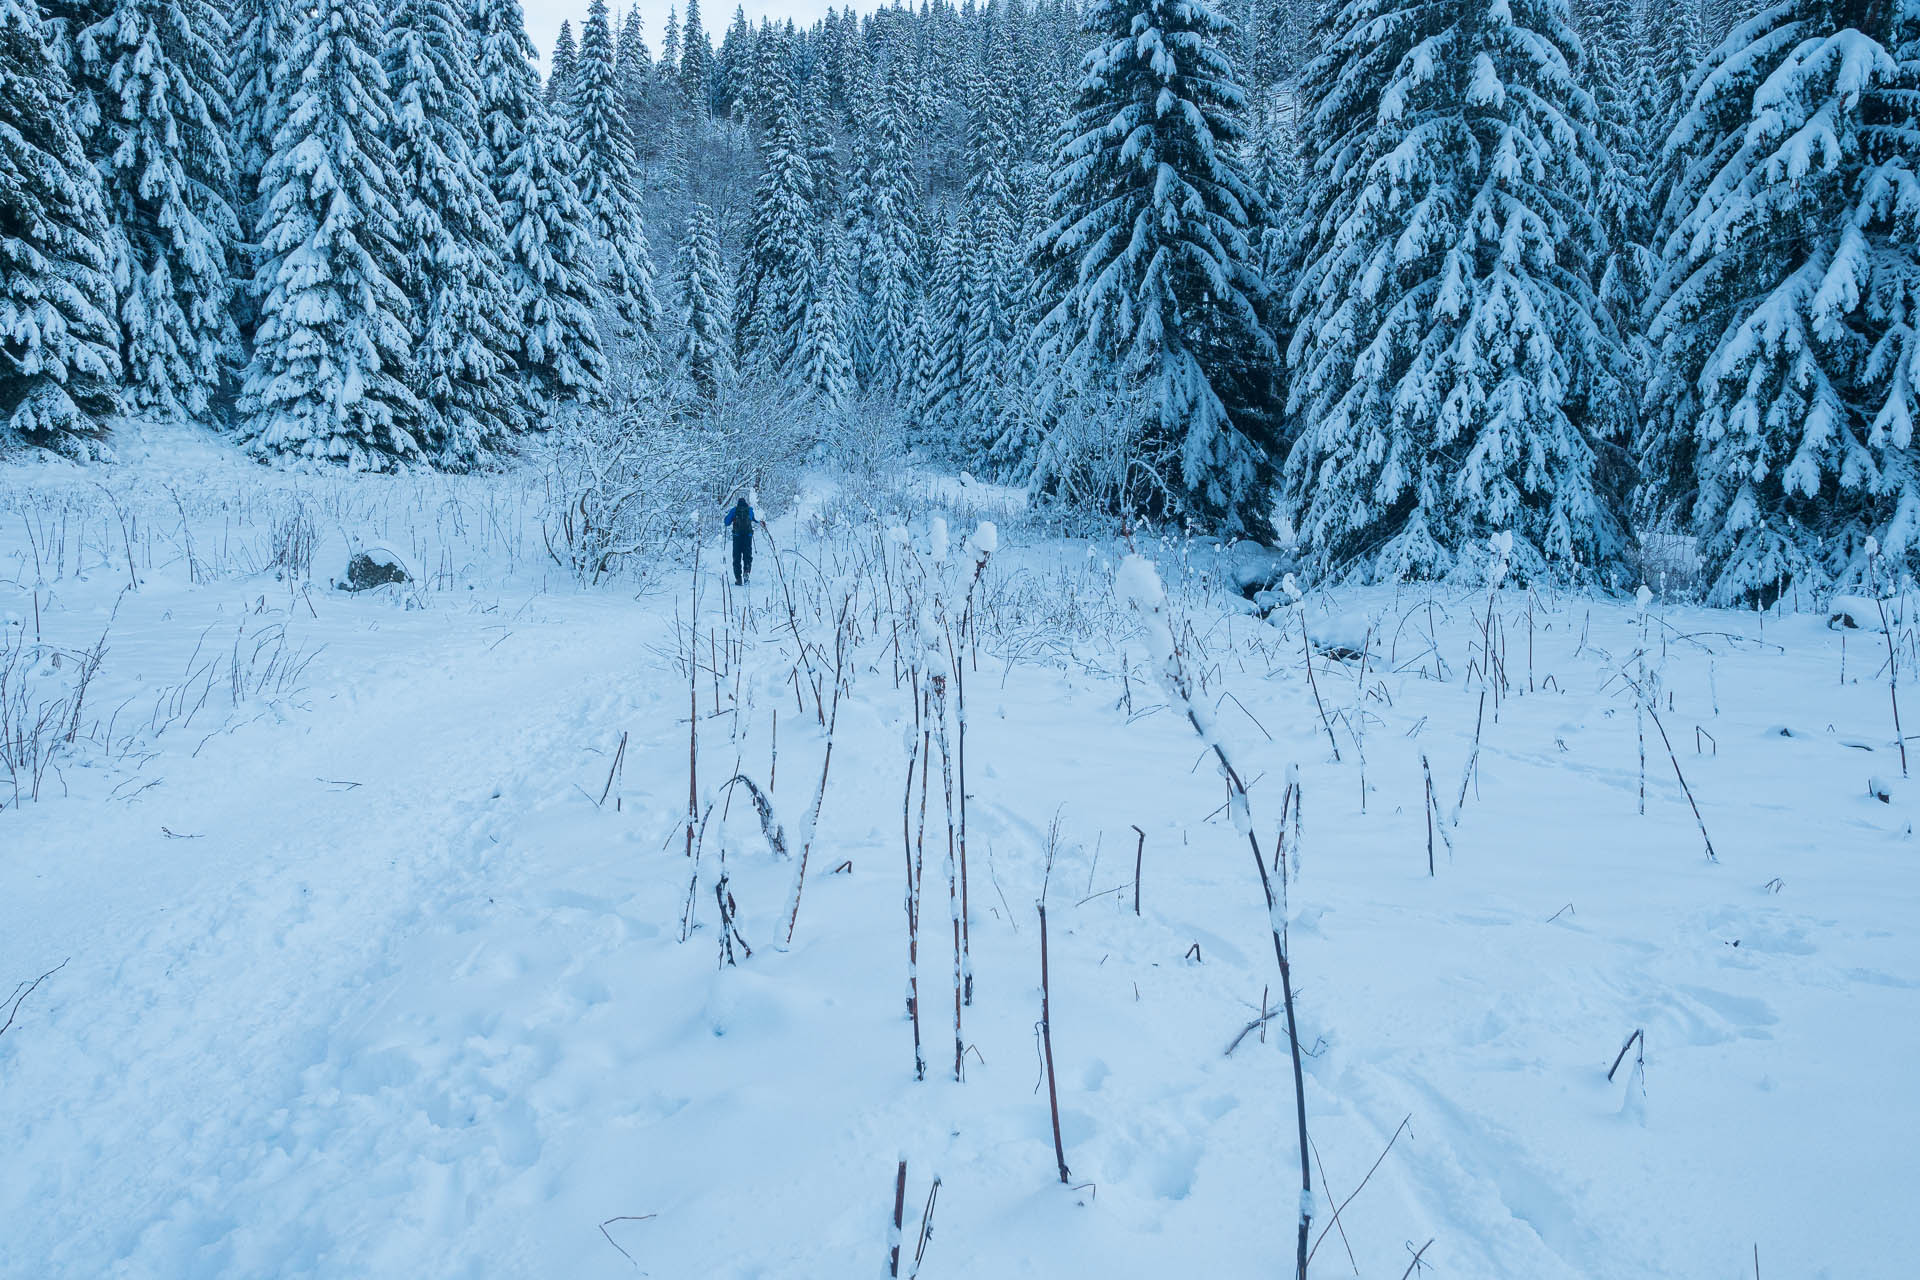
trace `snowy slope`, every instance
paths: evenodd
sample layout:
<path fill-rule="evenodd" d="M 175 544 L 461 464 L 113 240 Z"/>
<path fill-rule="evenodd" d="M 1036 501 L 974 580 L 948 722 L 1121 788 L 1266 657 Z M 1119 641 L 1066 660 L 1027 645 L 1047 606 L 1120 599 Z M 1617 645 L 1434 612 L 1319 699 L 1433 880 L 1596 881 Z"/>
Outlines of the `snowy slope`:
<path fill-rule="evenodd" d="M 901 826 L 910 727 L 874 556 L 913 554 L 829 499 L 781 520 L 744 597 L 703 568 L 696 703 L 703 797 L 737 770 L 767 787 L 789 838 L 801 840 L 825 745 L 810 689 L 796 708 L 794 636 L 853 589 L 863 623 L 791 946 L 782 948 L 795 862 L 770 854 L 741 790 L 706 836 L 687 942 L 685 567 L 621 589 L 580 592 L 544 563 L 524 481 L 275 480 L 438 575 L 424 590 L 296 594 L 237 551 L 290 499 L 213 464 L 183 498 L 204 581 L 193 583 L 167 496 L 126 490 L 159 542 L 126 594 L 118 525 L 101 496 L 45 473 L 13 474 L 0 534 L 0 613 L 74 648 L 92 644 L 118 601 L 99 687 L 144 709 L 182 678 L 198 636 L 274 625 L 308 662 L 294 683 L 233 699 L 221 673 L 199 719 L 118 751 L 73 752 L 39 800 L 0 808 L 0 975 L 6 989 L 72 958 L 24 1001 L 0 1051 L 0 1275 L 541 1275 L 806 1277 L 883 1274 L 896 1159 L 907 1157 L 910 1237 L 933 1174 L 942 1177 L 925 1277 L 1274 1275 L 1290 1267 L 1297 1160 L 1282 1022 L 1226 1048 L 1277 988 L 1257 880 L 1193 732 L 1167 711 L 1112 588 L 1114 548 L 1003 537 L 985 579 L 978 670 L 967 673 L 971 944 L 977 996 L 963 1012 L 964 1080 L 956 1084 L 936 765 L 920 970 L 928 1081 L 912 1080 Z M 1910 1255 L 1920 1121 L 1911 1065 L 1920 1054 L 1920 878 L 1877 635 L 1842 638 L 1818 618 L 1653 608 L 1644 627 L 1632 603 L 1502 592 L 1506 687 L 1496 699 L 1479 673 L 1485 593 L 1385 589 L 1305 601 L 1309 634 L 1359 629 L 1368 661 L 1304 660 L 1298 609 L 1257 620 L 1182 571 L 1183 548 L 1159 547 L 1194 670 L 1253 785 L 1255 823 L 1269 849 L 1287 766 L 1299 764 L 1305 805 L 1292 931 L 1321 1227 L 1406 1125 L 1314 1256 L 1313 1275 L 1401 1276 L 1418 1248 L 1439 1277 L 1711 1277 L 1766 1276 L 1894 1277 Z M 1070 1189 L 1058 1184 L 1036 1048 L 1039 895 L 1057 817 L 1049 906 L 1053 1044 Z M 1635 700 L 1621 673 L 1649 689 L 1719 858 L 1713 862 L 1650 716 L 1643 817 Z M 711 879 L 721 846 L 749 957 L 722 969 Z M 69 514 L 65 570 L 15 569 L 54 503 Z M 1424 754 L 1448 835 L 1428 876 Z M 1644 1029 L 1644 1072 L 1605 1073 L 1633 1029 Z M 1133 911 L 1135 824 L 1145 833 L 1139 917 Z M 1484 694 L 1477 769 L 1458 804 Z"/>

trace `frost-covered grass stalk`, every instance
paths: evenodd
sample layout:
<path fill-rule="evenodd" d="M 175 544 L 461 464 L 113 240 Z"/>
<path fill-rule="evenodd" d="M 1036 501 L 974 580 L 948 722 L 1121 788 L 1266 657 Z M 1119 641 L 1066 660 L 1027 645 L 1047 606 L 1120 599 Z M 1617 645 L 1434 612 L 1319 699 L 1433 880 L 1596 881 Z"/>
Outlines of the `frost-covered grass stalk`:
<path fill-rule="evenodd" d="M 956 759 L 958 778 L 958 852 L 961 898 L 961 958 L 964 1004 L 972 1004 L 974 982 L 970 950 L 970 901 L 968 889 L 966 760 L 967 718 L 965 693 L 966 653 L 972 649 L 977 663 L 976 616 L 975 608 L 981 577 L 999 542 L 995 524 L 983 520 L 966 542 L 966 551 L 972 566 L 957 637 L 949 636 L 948 655 L 955 682 Z"/>
<path fill-rule="evenodd" d="M 928 678 L 928 718 L 940 757 L 947 816 L 947 845 L 946 860 L 953 948 L 954 1080 L 963 1079 L 963 1053 L 962 1009 L 964 1001 L 963 928 L 957 857 L 953 788 L 954 782 L 947 727 L 947 675 L 933 671 Z"/>
<path fill-rule="evenodd" d="M 1908 776 L 1908 764 L 1897 699 L 1897 660 L 1892 625 L 1888 615 L 1885 602 L 1876 590 L 1875 597 L 1883 633 L 1886 639 L 1888 652 L 1888 685 L 1894 727 L 1904 778 Z M 1878 557 L 1878 542 L 1870 536 L 1866 541 L 1870 580 Z"/>
<path fill-rule="evenodd" d="M 1041 985 L 1042 997 L 1039 1027 L 1042 1041 L 1052 1132 L 1056 1153 L 1057 1172 L 1062 1185 L 1070 1184 L 1070 1172 L 1064 1156 L 1064 1147 L 1060 1122 L 1054 1061 L 1051 1038 L 1050 991 L 1046 905 L 1043 897 L 1037 904 L 1040 934 Z"/>
<path fill-rule="evenodd" d="M 698 815 L 697 762 L 698 728 L 697 685 L 698 660 L 697 656 L 699 593 L 699 545 L 696 539 L 693 562 L 687 649 L 686 658 L 689 686 L 689 798 L 686 822 L 686 853 L 690 858 L 694 852 L 695 828 Z"/>
<path fill-rule="evenodd" d="M 1300 590 L 1292 574 L 1286 574 L 1281 587 L 1289 595 L 1298 613 L 1302 629 L 1302 645 L 1307 677 L 1315 702 L 1317 714 L 1328 739 L 1335 763 L 1339 763 L 1341 759 L 1336 739 L 1319 692 L 1313 665 L 1313 655 L 1303 594 Z"/>
<path fill-rule="evenodd" d="M 919 1014 L 918 977 L 919 924 L 926 787 L 930 736 L 917 694 L 914 703 L 916 722 L 906 734 L 908 757 L 902 819 L 903 847 L 906 881 L 905 898 L 908 938 L 908 957 L 906 1007 L 913 1034 L 915 1080 L 925 1080 L 925 1065 Z M 913 797 L 916 767 L 920 773 L 921 809 L 921 839 L 916 841 L 912 826 Z"/>
<path fill-rule="evenodd" d="M 1192 686 L 1169 623 L 1166 594 L 1153 563 L 1136 553 L 1128 555 L 1117 570 L 1116 589 L 1138 618 L 1163 691 L 1215 756 L 1229 787 L 1229 802 L 1234 825 L 1248 843 L 1256 863 L 1268 911 L 1269 925 L 1282 985 L 1295 1090 L 1298 1147 L 1301 1167 L 1296 1280 L 1305 1280 L 1310 1226 L 1314 1207 L 1304 1093 L 1304 1080 L 1287 941 L 1286 878 L 1270 876 L 1254 827 L 1247 789 L 1216 730 L 1209 711 L 1192 697 Z"/>
<path fill-rule="evenodd" d="M 802 830 L 801 848 L 788 904 L 788 922 L 785 938 L 787 945 L 791 944 L 804 884 L 804 877 L 824 800 L 834 748 L 839 709 L 851 675 L 850 667 L 854 598 L 850 588 L 841 592 L 834 618 L 834 652 L 830 695 L 822 718 L 825 729 L 825 745 L 820 775 L 811 807 Z"/>
<path fill-rule="evenodd" d="M 1639 679 L 1636 689 L 1636 731 L 1638 747 L 1638 812 L 1641 817 L 1645 815 L 1646 780 L 1644 722 L 1650 687 L 1646 667 L 1648 608 L 1653 595 L 1644 583 L 1637 589 L 1636 598 L 1640 635 L 1640 642 L 1635 658 Z"/>

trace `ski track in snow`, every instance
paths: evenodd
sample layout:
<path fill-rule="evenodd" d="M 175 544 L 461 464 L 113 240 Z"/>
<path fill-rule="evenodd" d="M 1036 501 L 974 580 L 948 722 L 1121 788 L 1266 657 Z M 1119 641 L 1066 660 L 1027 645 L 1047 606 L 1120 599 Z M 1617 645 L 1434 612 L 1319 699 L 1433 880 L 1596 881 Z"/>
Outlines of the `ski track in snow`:
<path fill-rule="evenodd" d="M 76 769 L 73 795 L 0 813 L 0 977 L 30 976 L 71 955 L 0 1044 L 0 1274 L 135 1276 L 549 1275 L 802 1277 L 881 1273 L 894 1158 L 909 1155 L 909 1240 L 932 1173 L 944 1177 L 926 1277 L 1266 1275 L 1288 1265 L 1295 1158 L 1282 1023 L 1221 1054 L 1275 979 L 1252 875 L 1190 732 L 1167 712 L 1127 716 L 1113 652 L 1073 641 L 1069 658 L 983 664 L 968 688 L 974 1006 L 965 1011 L 966 1083 L 954 1084 L 946 915 L 931 829 L 920 974 L 929 1081 L 909 1079 L 899 817 L 905 703 L 883 660 L 854 684 L 791 950 L 776 947 L 791 865 L 768 858 L 742 794 L 718 827 L 754 958 L 720 972 L 709 882 L 694 937 L 683 944 L 686 683 L 670 660 L 680 580 L 660 597 L 500 594 L 501 612 L 327 599 L 308 630 L 325 643 L 303 706 L 158 757 L 159 786 L 124 804 Z M 1440 1277 L 1740 1277 L 1757 1241 L 1766 1275 L 1894 1276 L 1913 1194 L 1920 981 L 1908 786 L 1886 807 L 1859 795 L 1860 738 L 1888 774 L 1883 685 L 1828 687 L 1831 639 L 1812 618 L 1767 622 L 1790 656 L 1740 646 L 1718 658 L 1716 716 L 1694 654 L 1669 660 L 1670 733 L 1711 723 L 1716 754 L 1675 743 L 1723 860 L 1713 867 L 1649 724 L 1646 818 L 1640 818 L 1632 702 L 1599 689 L 1631 645 L 1631 610 L 1593 606 L 1610 658 L 1569 658 L 1575 606 L 1564 602 L 1539 646 L 1567 692 L 1508 696 L 1484 728 L 1478 776 L 1434 879 L 1426 876 L 1419 752 L 1450 810 L 1471 740 L 1476 693 L 1405 670 L 1384 677 L 1394 703 L 1357 703 L 1352 666 L 1327 663 L 1320 690 L 1331 706 L 1369 706 L 1367 816 L 1358 813 L 1357 751 L 1335 766 L 1291 644 L 1256 658 L 1257 623 L 1234 619 L 1217 676 L 1249 709 L 1215 708 L 1249 770 L 1264 844 L 1287 763 L 1301 763 L 1308 809 L 1293 932 L 1322 1229 L 1407 1115 L 1409 1127 L 1318 1250 L 1314 1275 L 1398 1275 L 1421 1242 Z M 792 705 L 772 574 L 762 569 L 741 771 L 766 779 L 766 713 L 781 708 L 777 806 L 791 836 L 817 777 L 820 735 Z M 1058 1186 L 1036 1056 L 1038 895 L 1047 825 L 1059 811 L 1066 838 L 1049 882 L 1054 1041 L 1071 1190 Z M 702 785 L 709 791 L 734 768 L 726 716 L 703 720 Z M 143 593 L 184 618 L 246 594 L 217 587 Z M 1604 1069 L 1634 1027 L 1645 1029 L 1645 1083 Z M 1132 915 L 1133 822 L 1147 830 L 1142 917 Z M 606 805 L 596 805 L 621 731 L 632 736 Z M 1158 700 L 1134 671 L 1135 707 Z"/>

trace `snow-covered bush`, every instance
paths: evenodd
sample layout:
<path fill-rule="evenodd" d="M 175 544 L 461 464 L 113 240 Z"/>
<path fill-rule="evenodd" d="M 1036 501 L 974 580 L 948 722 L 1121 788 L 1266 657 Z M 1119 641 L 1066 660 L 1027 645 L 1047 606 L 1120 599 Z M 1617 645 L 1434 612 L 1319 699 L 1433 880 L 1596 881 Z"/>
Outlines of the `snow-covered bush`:
<path fill-rule="evenodd" d="M 724 405 L 697 412 L 654 383 L 635 377 L 617 385 L 607 405 L 567 414 L 541 446 L 544 493 L 543 532 L 550 555 L 585 584 L 592 585 L 621 570 L 644 572 L 690 536 L 712 531 L 719 507 L 735 492 L 750 488 L 758 492 L 763 509 L 779 509 L 795 493 L 799 472 L 823 430 L 819 409 L 805 402 L 798 405 L 773 392 L 744 392 Z"/>

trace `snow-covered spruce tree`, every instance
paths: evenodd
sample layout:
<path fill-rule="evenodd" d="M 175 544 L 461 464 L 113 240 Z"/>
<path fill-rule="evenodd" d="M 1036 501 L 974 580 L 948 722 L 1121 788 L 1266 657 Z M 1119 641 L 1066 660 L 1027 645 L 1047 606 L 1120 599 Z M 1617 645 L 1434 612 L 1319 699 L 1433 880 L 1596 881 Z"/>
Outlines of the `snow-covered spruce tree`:
<path fill-rule="evenodd" d="M 572 100 L 578 68 L 578 52 L 570 21 L 563 20 L 553 48 L 545 91 L 547 102 L 557 110 L 565 111 Z"/>
<path fill-rule="evenodd" d="M 1264 319 L 1262 284 L 1252 269 L 1249 233 L 1259 207 L 1236 157 L 1244 98 L 1220 45 L 1228 23 L 1201 0 L 1093 0 L 1084 21 L 1100 43 L 1089 57 L 1069 140 L 1059 153 L 1041 252 L 1055 304 L 1042 322 L 1049 334 L 1048 366 L 1067 383 L 1116 380 L 1139 408 L 1135 421 L 1116 423 L 1114 447 L 1145 458 L 1171 452 L 1178 464 L 1162 479 L 1189 513 L 1252 533 L 1266 533 L 1271 505 L 1272 452 L 1277 446 L 1273 376 L 1278 358 Z M 1074 460 L 1053 457 L 1044 442 L 1033 465 L 1038 481 Z"/>
<path fill-rule="evenodd" d="M 1910 0 L 1867 6 L 1838 0 L 1785 0 L 1736 27 L 1689 84 L 1690 110 L 1667 143 L 1681 176 L 1663 224 L 1664 272 L 1651 333 L 1659 352 L 1642 463 L 1648 514 L 1681 518 L 1698 534 L 1713 601 L 1772 600 L 1791 583 L 1809 590 L 1859 573 L 1870 536 L 1893 562 L 1920 568 L 1920 487 L 1912 427 L 1920 409 L 1920 35 L 1920 10 Z"/>
<path fill-rule="evenodd" d="M 736 5 L 734 17 L 722 39 L 714 65 L 713 114 L 720 119 L 736 118 L 752 58 L 754 41 L 753 30 L 746 20 L 743 6 Z"/>
<path fill-rule="evenodd" d="M 686 14 L 681 32 L 681 51 L 678 69 L 680 87 L 689 109 L 697 116 L 705 115 L 708 107 L 708 92 L 712 55 L 701 20 L 698 0 L 687 0 Z"/>
<path fill-rule="evenodd" d="M 975 239 L 970 220 L 950 209 L 946 214 L 927 291 L 931 305 L 929 342 L 932 364 L 921 393 L 917 419 L 933 443 L 951 456 L 964 455 L 962 409 L 968 386 L 975 373 L 968 361 L 968 336 L 972 328 L 973 278 Z"/>
<path fill-rule="evenodd" d="M 846 235 L 837 218 L 821 220 L 812 247 L 799 339 L 788 374 L 794 383 L 834 407 L 842 406 L 851 394 L 854 385 L 852 363 L 845 332 L 851 308 L 847 278 L 851 268 Z"/>
<path fill-rule="evenodd" d="M 664 82 L 671 83 L 676 81 L 680 46 L 680 33 L 677 6 L 670 6 L 668 18 L 663 31 L 663 46 L 656 70 Z"/>
<path fill-rule="evenodd" d="M 682 246 L 677 276 L 683 315 L 678 365 L 701 399 L 711 402 L 732 374 L 731 338 L 726 320 L 729 312 L 726 283 L 721 262 L 717 225 L 709 206 L 697 202 L 690 212 L 686 236 Z"/>
<path fill-rule="evenodd" d="M 1300 430 L 1285 465 L 1285 503 L 1304 550 L 1318 569 L 1381 581 L 1479 571 L 1487 535 L 1512 530 L 1516 570 L 1603 565 L 1621 554 L 1624 534 L 1615 503 L 1598 489 L 1592 425 L 1574 418 L 1598 371 L 1618 360 L 1588 281 L 1600 231 L 1590 209 L 1601 150 L 1592 132 L 1593 101 L 1573 80 L 1570 56 L 1579 48 L 1563 0 L 1345 0 L 1324 33 L 1326 48 L 1306 72 L 1302 101 L 1315 104 L 1303 134 L 1309 163 L 1300 268 L 1292 289 L 1291 409 Z"/>
<path fill-rule="evenodd" d="M 1569 414 L 1587 423 L 1591 435 L 1607 444 L 1597 447 L 1601 465 L 1618 473 L 1602 478 L 1599 487 L 1609 493 L 1625 493 L 1631 489 L 1630 450 L 1639 433 L 1639 403 L 1651 354 L 1644 339 L 1644 315 L 1659 265 L 1648 244 L 1652 235 L 1648 190 L 1652 175 L 1636 82 L 1636 37 L 1631 0 L 1590 0 L 1580 9 L 1587 76 L 1595 106 L 1595 133 L 1605 159 L 1596 168 L 1595 204 L 1601 240 L 1594 287 L 1602 307 L 1594 315 L 1609 331 L 1605 352 L 1583 402 Z"/>
<path fill-rule="evenodd" d="M 1655 174 L 1655 185 L 1649 192 L 1650 208 L 1656 212 L 1664 207 L 1672 182 L 1672 167 L 1660 162 L 1665 142 L 1686 112 L 1687 87 L 1699 63 L 1700 43 L 1697 9 L 1692 0 L 1670 5 L 1643 4 L 1640 12 L 1636 64 L 1637 114 L 1643 128 L 1643 144 Z"/>
<path fill-rule="evenodd" d="M 813 183 L 799 109 L 790 81 L 779 90 L 775 123 L 762 142 L 763 168 L 755 193 L 750 237 L 736 298 L 735 333 L 742 369 L 775 372 L 789 368 L 800 342 L 812 256 L 811 197 Z"/>
<path fill-rule="evenodd" d="M 69 116 L 69 84 L 46 44 L 42 17 L 33 0 L 0 0 L 0 441 L 21 441 L 82 458 L 97 456 L 117 405 L 119 341 L 106 245 L 109 234 L 97 180 L 86 162 Z"/>
<path fill-rule="evenodd" d="M 473 143 L 474 158 L 499 203 L 504 203 L 504 160 L 518 147 L 533 116 L 545 99 L 537 70 L 537 54 L 527 34 L 520 0 L 466 0 L 466 20 L 477 50 L 475 104 L 480 129 Z"/>
<path fill-rule="evenodd" d="M 616 47 L 616 71 L 621 93 L 629 114 L 636 112 L 643 107 L 653 75 L 652 57 L 644 39 L 644 24 L 639 9 L 631 6 L 621 24 Z"/>
<path fill-rule="evenodd" d="M 258 269 L 258 254 L 251 235 L 261 221 L 261 177 L 272 154 L 273 138 L 281 122 L 272 115 L 279 101 L 272 92 L 281 54 L 289 39 L 291 20 L 285 0 L 234 0 L 231 10 L 232 48 L 230 71 L 232 98 L 228 148 L 233 174 L 231 203 L 240 232 L 229 252 L 234 285 L 229 303 L 244 350 L 250 346 L 257 320 L 256 299 L 247 283 Z"/>
<path fill-rule="evenodd" d="M 386 137 L 393 109 L 378 54 L 384 27 L 371 0 L 314 0 L 298 16 L 268 110 L 281 121 L 263 180 L 262 222 L 255 236 L 262 257 L 253 285 L 259 300 L 259 324 L 238 407 L 242 439 L 257 457 L 340 464 L 356 470 L 389 470 L 426 459 L 418 436 L 421 409 L 408 384 L 409 306 L 396 280 L 402 265 L 396 171 Z"/>
<path fill-rule="evenodd" d="M 845 212 L 837 179 L 838 167 L 823 76 L 815 75 L 803 96 L 802 129 L 807 142 L 808 220 L 812 227 L 802 299 L 804 309 L 796 346 L 786 373 L 792 382 L 836 407 L 843 405 L 853 390 L 854 380 L 849 338 L 853 317 L 850 249 L 844 225 Z"/>
<path fill-rule="evenodd" d="M 632 137 L 618 84 L 606 0 L 592 0 L 582 34 L 568 115 L 579 160 L 574 176 L 581 202 L 588 211 L 599 248 L 601 293 L 623 323 L 623 337 L 636 341 L 644 352 L 654 352 L 660 333 L 661 309 L 653 288 L 654 270 L 642 217 Z"/>
<path fill-rule="evenodd" d="M 911 334 L 915 293 L 919 285 L 913 212 L 919 204 L 917 177 L 909 148 L 903 84 L 897 83 L 897 74 L 883 79 L 869 59 L 858 103 L 853 144 L 853 172 L 848 199 L 851 222 L 851 251 L 858 273 L 856 312 L 851 344 L 856 375 L 862 385 L 885 396 L 904 396 L 912 392 Z"/>
<path fill-rule="evenodd" d="M 548 419 L 538 410 L 591 397 L 604 385 L 606 366 L 593 316 L 598 303 L 587 214 L 578 199 L 570 173 L 576 161 L 553 112 L 543 103 L 518 0 L 471 0 L 470 19 L 479 34 L 480 160 L 495 198 L 504 235 L 502 253 L 510 332 L 518 337 L 517 367 L 533 398 L 536 427 Z"/>
<path fill-rule="evenodd" d="M 1018 228 L 1019 212 L 1010 180 L 1014 166 L 1012 68 L 1003 37 L 997 40 L 985 74 L 975 77 L 970 87 L 966 200 L 973 224 L 970 260 L 966 265 L 969 293 L 962 343 L 967 378 L 959 404 L 960 444 L 969 460 L 977 465 L 993 441 L 1000 388 L 1008 373 L 1012 324 L 1026 286 Z"/>
<path fill-rule="evenodd" d="M 229 250 L 240 235 L 230 202 L 228 25 L 224 10 L 206 0 L 118 0 L 105 18 L 77 35 L 76 52 L 95 87 L 98 121 L 83 145 L 100 177 L 110 228 L 109 248 L 116 286 L 127 408 L 170 420 L 205 419 L 211 402 L 240 363 L 239 337 L 230 310 Z"/>
<path fill-rule="evenodd" d="M 554 113 L 542 109 L 531 116 L 520 146 L 506 156 L 502 213 L 507 245 L 506 280 L 523 339 L 518 362 L 539 403 L 558 406 L 593 398 L 605 384 L 608 369 L 595 319 L 600 300 L 595 280 L 596 260 L 587 213 L 575 194 L 570 174 L 575 159 Z"/>
<path fill-rule="evenodd" d="M 389 25 L 386 67 L 395 108 L 390 136 L 399 182 L 402 242 L 409 248 L 399 280 L 410 301 L 412 335 L 411 384 L 425 414 L 424 443 L 437 466 L 470 470 L 527 428 L 531 413 L 525 385 L 511 375 L 522 343 L 518 314 L 511 305 L 500 249 L 504 235 L 500 207 L 486 177 L 484 143 L 478 155 L 471 140 L 481 138 L 477 41 L 455 0 L 400 0 Z"/>

